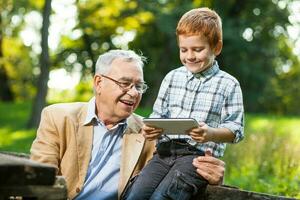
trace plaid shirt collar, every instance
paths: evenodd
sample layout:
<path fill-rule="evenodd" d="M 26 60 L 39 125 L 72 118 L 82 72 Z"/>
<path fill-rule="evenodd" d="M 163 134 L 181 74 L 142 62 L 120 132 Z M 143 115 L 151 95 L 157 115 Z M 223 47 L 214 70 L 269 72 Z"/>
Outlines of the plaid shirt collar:
<path fill-rule="evenodd" d="M 199 80 L 203 79 L 205 80 L 209 79 L 220 70 L 218 65 L 217 61 L 214 61 L 213 65 L 207 69 L 201 72 L 197 73 L 195 73 L 195 74 L 191 72 L 185 68 L 186 70 L 187 75 L 187 79 L 190 80 L 194 78 L 201 79 Z"/>

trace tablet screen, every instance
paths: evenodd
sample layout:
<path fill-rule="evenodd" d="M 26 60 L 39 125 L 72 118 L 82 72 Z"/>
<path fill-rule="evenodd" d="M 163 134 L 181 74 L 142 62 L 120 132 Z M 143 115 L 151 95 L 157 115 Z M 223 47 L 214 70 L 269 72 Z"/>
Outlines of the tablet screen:
<path fill-rule="evenodd" d="M 143 121 L 146 125 L 153 126 L 158 128 L 162 128 L 164 130 L 163 133 L 166 134 L 186 134 L 186 131 L 192 128 L 196 127 L 200 126 L 199 125 L 195 119 L 191 118 L 144 118 Z"/>

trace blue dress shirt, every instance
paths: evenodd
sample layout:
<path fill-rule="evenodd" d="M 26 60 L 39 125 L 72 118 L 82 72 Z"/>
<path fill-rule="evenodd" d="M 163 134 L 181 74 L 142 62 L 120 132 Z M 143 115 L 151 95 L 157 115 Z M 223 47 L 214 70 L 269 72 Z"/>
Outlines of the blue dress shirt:
<path fill-rule="evenodd" d="M 127 125 L 125 120 L 119 123 L 110 129 L 108 130 L 102 121 L 98 119 L 97 115 L 95 113 L 95 98 L 92 98 L 88 104 L 88 111 L 86 119 L 85 124 L 93 123 L 94 127 L 93 142 L 92 152 L 90 161 L 87 173 L 82 191 L 79 194 L 75 199 L 78 200 L 95 200 L 93 199 L 102 200 L 116 200 L 118 196 L 118 186 L 120 171 L 121 148 L 122 142 L 122 137 L 125 129 Z"/>

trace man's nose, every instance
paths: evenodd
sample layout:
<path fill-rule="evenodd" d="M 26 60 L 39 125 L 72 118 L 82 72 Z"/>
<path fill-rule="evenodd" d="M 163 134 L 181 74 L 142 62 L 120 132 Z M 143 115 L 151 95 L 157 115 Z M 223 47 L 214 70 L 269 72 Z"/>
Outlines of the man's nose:
<path fill-rule="evenodd" d="M 135 85 L 133 84 L 127 92 L 130 96 L 138 96 L 140 94 Z"/>

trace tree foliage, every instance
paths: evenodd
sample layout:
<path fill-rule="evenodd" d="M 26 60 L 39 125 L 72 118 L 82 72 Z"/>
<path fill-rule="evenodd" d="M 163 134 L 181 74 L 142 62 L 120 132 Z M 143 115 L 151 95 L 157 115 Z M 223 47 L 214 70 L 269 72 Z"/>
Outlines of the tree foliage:
<path fill-rule="evenodd" d="M 131 47 L 141 49 L 149 58 L 150 62 L 145 70 L 146 74 L 146 79 L 152 88 L 150 94 L 146 94 L 147 105 L 151 105 L 156 94 L 162 78 L 168 71 L 181 65 L 178 59 L 178 50 L 175 35 L 175 30 L 177 22 L 182 14 L 191 8 L 203 6 L 208 6 L 216 10 L 221 16 L 223 23 L 223 35 L 224 45 L 222 53 L 217 59 L 222 69 L 228 72 L 234 76 L 240 81 L 243 91 L 246 111 L 255 112 L 275 112 L 281 110 L 281 113 L 287 113 L 300 114 L 294 109 L 299 105 L 298 101 L 293 101 L 290 99 L 295 99 L 292 94 L 296 92 L 296 88 L 288 90 L 293 93 L 278 96 L 276 90 L 283 91 L 276 83 L 284 76 L 286 84 L 290 84 L 289 74 L 279 70 L 288 63 L 292 63 L 292 69 L 299 65 L 299 59 L 292 52 L 293 45 L 288 45 L 289 41 L 287 33 L 287 27 L 290 23 L 288 17 L 290 14 L 287 6 L 290 1 L 281 2 L 280 8 L 277 1 L 245 1 L 231 0 L 226 2 L 220 1 L 161 1 L 164 3 L 145 3 L 141 4 L 144 9 L 151 10 L 155 17 L 152 23 L 147 25 L 147 31 L 139 34 L 135 40 L 131 43 Z M 291 100 L 284 103 L 283 98 L 287 98 Z M 270 99 L 274 99 L 270 107 Z M 289 107 L 289 110 L 282 107 Z"/>
<path fill-rule="evenodd" d="M 34 55 L 31 48 L 25 45 L 20 36 L 25 27 L 25 21 L 26 15 L 40 8 L 40 5 L 43 0 L 30 1 L 24 0 L 8 0 L 4 1 L 0 1 L 0 66 L 1 81 L 0 86 L 0 100 L 4 100 L 5 97 L 9 101 L 16 101 L 32 99 L 35 93 L 36 77 L 36 59 L 37 55 Z"/>
<path fill-rule="evenodd" d="M 94 73 L 96 61 L 99 55 L 109 49 L 118 48 L 126 48 L 126 44 L 124 47 L 124 42 L 120 41 L 122 36 L 129 33 L 134 35 L 136 31 L 143 31 L 143 24 L 145 24 L 152 18 L 152 14 L 149 12 L 137 12 L 137 2 L 133 1 L 110 1 L 106 0 L 100 1 L 87 0 L 77 4 L 78 10 L 78 23 L 75 29 L 81 33 L 79 37 L 74 40 L 70 38 L 66 37 L 63 38 L 58 53 L 58 63 L 67 60 L 70 55 L 74 55 L 76 58 L 76 64 L 82 67 L 82 78 L 87 75 L 89 76 Z M 70 69 L 74 66 L 75 63 L 65 62 L 66 67 Z"/>
<path fill-rule="evenodd" d="M 287 5 L 278 6 L 279 1 L 258 1 L 254 4 L 253 1 L 240 1 L 230 0 L 226 5 L 215 3 L 215 9 L 219 12 L 223 19 L 224 41 L 224 48 L 220 57 L 218 58 L 223 69 L 238 78 L 241 84 L 243 90 L 246 110 L 253 112 L 273 112 L 274 110 L 268 108 L 269 101 L 277 96 L 275 92 L 279 88 L 274 85 L 274 81 L 279 79 L 282 76 L 288 76 L 280 69 L 290 61 L 294 67 L 299 65 L 299 60 L 291 51 L 293 47 L 288 45 L 287 27 L 290 23 L 288 19 L 289 13 Z M 283 107 L 282 102 L 278 99 L 274 106 Z"/>

